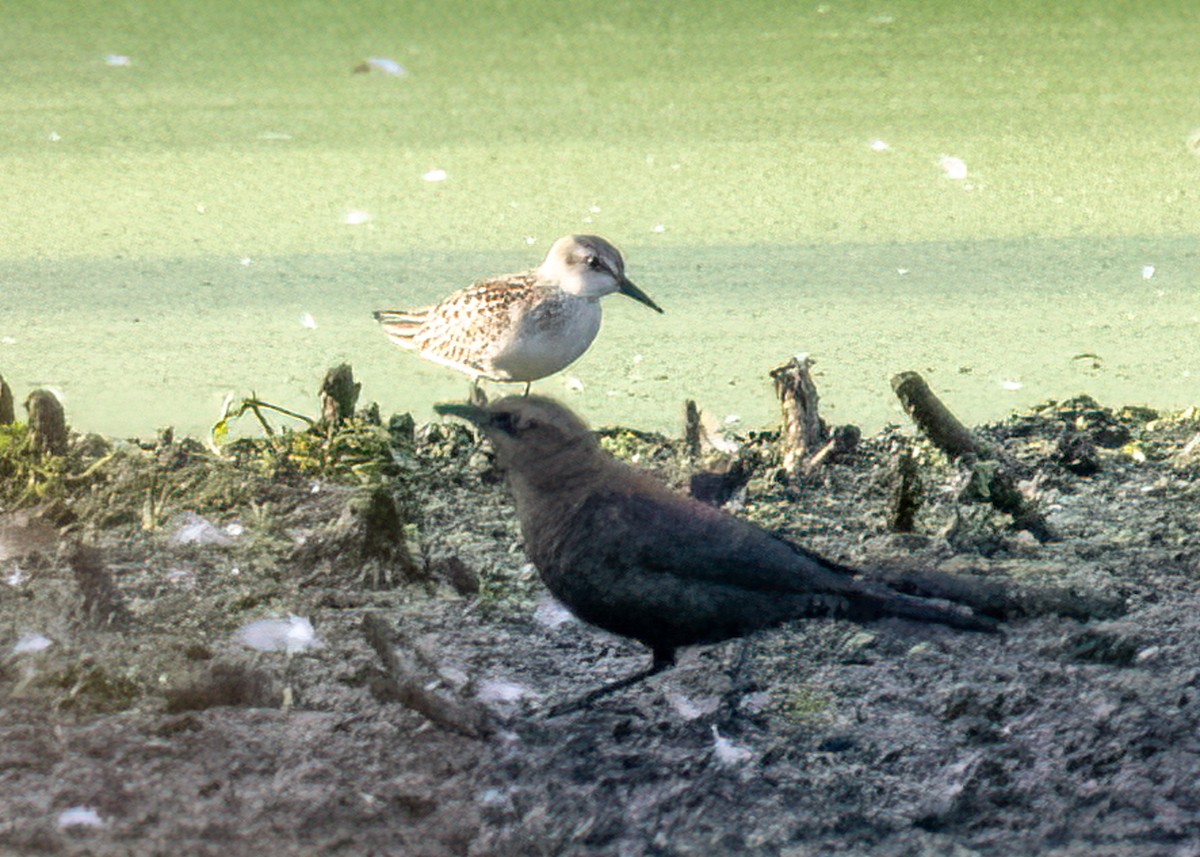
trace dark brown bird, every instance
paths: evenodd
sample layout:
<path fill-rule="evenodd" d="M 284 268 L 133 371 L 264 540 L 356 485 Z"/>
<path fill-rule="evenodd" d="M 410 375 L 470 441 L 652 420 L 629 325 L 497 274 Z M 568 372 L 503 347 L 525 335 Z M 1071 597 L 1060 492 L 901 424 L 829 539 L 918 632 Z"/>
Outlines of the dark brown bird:
<path fill-rule="evenodd" d="M 506 397 L 487 406 L 438 405 L 439 413 L 456 415 L 477 424 L 494 444 L 498 465 L 506 472 L 521 523 L 525 550 L 551 592 L 582 619 L 601 628 L 641 641 L 653 650 L 654 665 L 637 679 L 673 664 L 677 647 L 725 640 L 794 619 L 824 615 L 861 622 L 897 617 L 972 630 L 990 630 L 995 623 L 956 606 L 901 594 L 721 510 L 677 493 L 605 452 L 583 422 L 565 406 L 544 397 Z"/>

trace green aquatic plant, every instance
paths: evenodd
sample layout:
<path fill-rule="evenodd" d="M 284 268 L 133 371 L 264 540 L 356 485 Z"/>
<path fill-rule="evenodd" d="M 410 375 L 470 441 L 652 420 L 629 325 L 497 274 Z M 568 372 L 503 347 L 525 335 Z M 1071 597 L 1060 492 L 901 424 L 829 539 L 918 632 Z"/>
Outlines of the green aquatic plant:
<path fill-rule="evenodd" d="M 224 457 L 273 478 L 290 475 L 319 477 L 353 484 L 374 485 L 404 477 L 413 470 L 411 418 L 394 418 L 387 427 L 381 424 L 377 409 L 371 408 L 337 420 L 318 420 L 252 396 L 227 407 L 225 414 L 212 428 L 212 446 Z M 262 430 L 262 436 L 231 439 L 234 424 L 248 414 L 253 416 Z M 277 429 L 268 418 L 267 413 L 278 414 L 303 424 L 298 428 L 287 426 Z"/>
<path fill-rule="evenodd" d="M 63 492 L 64 484 L 69 469 L 67 455 L 40 453 L 35 449 L 31 431 L 26 423 L 14 423 L 0 426 L 0 508 L 16 508 L 60 496 Z"/>
<path fill-rule="evenodd" d="M 833 703 L 832 699 L 828 693 L 808 685 L 801 685 L 791 690 L 784 701 L 783 709 L 787 717 L 796 722 L 812 722 L 827 718 L 830 714 Z"/>

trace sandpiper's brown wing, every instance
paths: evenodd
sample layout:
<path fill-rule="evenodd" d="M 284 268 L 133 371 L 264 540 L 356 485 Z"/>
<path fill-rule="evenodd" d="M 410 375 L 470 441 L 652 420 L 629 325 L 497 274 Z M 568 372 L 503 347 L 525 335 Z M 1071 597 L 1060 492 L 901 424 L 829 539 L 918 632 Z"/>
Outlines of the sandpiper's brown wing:
<path fill-rule="evenodd" d="M 529 271 L 483 279 L 450 295 L 437 305 L 417 310 L 384 310 L 374 314 L 393 343 L 403 348 L 416 351 L 424 358 L 472 376 L 496 377 L 490 359 L 506 340 L 515 322 L 513 307 L 529 300 L 538 287 L 536 273 Z"/>

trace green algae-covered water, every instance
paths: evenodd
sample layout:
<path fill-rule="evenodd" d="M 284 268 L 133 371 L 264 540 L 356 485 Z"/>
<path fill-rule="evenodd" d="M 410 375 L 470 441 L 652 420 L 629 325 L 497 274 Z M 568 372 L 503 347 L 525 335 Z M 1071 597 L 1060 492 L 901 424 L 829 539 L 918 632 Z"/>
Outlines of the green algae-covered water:
<path fill-rule="evenodd" d="M 620 296 L 606 299 L 604 330 L 586 357 L 536 389 L 563 397 L 593 420 L 677 431 L 686 396 L 719 419 L 738 414 L 751 427 L 775 419 L 767 371 L 800 350 L 815 355 L 826 416 L 872 429 L 899 416 L 887 380 L 898 370 L 919 369 L 967 421 L 984 420 L 1037 401 L 1087 392 L 1106 402 L 1180 407 L 1200 401 L 1200 86 L 1200 9 L 1193 2 L 964 4 L 956 2 L 701 3 L 625 2 L 592 7 L 556 3 L 38 2 L 15 0 L 0 29 L 0 371 L 20 396 L 37 384 L 61 390 L 76 428 L 140 435 L 164 425 L 204 433 L 229 393 L 250 394 L 309 412 L 324 369 L 347 360 L 382 407 L 429 418 L 432 402 L 464 396 L 466 379 L 388 346 L 369 311 L 426 304 L 482 275 L 532 266 L 562 233 L 602 233 L 624 251 L 630 276 L 667 310 L 661 317 Z"/>

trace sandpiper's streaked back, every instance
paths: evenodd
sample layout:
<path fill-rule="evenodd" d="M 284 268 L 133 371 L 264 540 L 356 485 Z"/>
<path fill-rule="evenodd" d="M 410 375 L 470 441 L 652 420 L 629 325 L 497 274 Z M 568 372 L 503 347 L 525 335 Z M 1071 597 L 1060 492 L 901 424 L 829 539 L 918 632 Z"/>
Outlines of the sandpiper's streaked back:
<path fill-rule="evenodd" d="M 541 265 L 530 271 L 482 279 L 452 294 L 436 306 L 412 311 L 386 310 L 373 313 L 395 345 L 418 352 L 421 357 L 463 372 L 472 378 L 510 382 L 531 382 L 558 372 L 579 358 L 593 341 L 601 325 L 600 298 L 619 291 L 662 313 L 661 308 L 625 276 L 622 255 L 609 242 L 595 235 L 570 235 L 556 240 Z"/>

